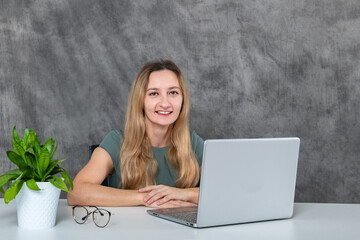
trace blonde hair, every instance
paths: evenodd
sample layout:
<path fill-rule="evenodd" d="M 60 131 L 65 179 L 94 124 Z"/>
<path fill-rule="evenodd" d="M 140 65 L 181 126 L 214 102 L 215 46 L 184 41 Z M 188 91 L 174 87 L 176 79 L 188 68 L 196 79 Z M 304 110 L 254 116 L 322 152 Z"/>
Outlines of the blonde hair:
<path fill-rule="evenodd" d="M 120 184 L 121 188 L 128 189 L 137 189 L 149 185 L 156 184 L 156 176 L 158 165 L 156 161 L 153 157 L 152 147 L 146 133 L 144 111 L 144 101 L 149 78 L 152 72 L 163 70 L 169 70 L 175 73 L 178 79 L 179 85 L 182 92 L 183 99 L 181 111 L 173 126 L 171 134 L 171 144 L 167 153 L 167 156 L 170 162 L 175 168 L 178 174 L 178 178 L 176 182 L 176 187 L 183 188 L 193 187 L 197 185 L 200 177 L 199 165 L 192 150 L 190 133 L 188 123 L 188 119 L 190 106 L 188 90 L 184 78 L 180 69 L 171 60 L 162 60 L 153 62 L 144 66 L 138 74 L 132 86 L 129 96 L 124 132 L 124 139 L 120 154 L 121 179 Z"/>

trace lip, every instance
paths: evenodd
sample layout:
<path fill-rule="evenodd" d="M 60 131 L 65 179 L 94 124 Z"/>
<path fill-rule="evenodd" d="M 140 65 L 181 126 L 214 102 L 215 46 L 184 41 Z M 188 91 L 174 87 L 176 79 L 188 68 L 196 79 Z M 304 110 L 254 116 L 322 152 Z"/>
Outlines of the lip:
<path fill-rule="evenodd" d="M 172 111 L 155 111 L 156 114 L 160 116 L 168 116 L 172 114 L 174 112 Z"/>

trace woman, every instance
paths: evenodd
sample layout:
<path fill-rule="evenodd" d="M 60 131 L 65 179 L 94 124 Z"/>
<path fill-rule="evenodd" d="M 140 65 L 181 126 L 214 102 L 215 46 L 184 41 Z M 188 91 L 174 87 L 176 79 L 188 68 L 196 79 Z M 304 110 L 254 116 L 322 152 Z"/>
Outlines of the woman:
<path fill-rule="evenodd" d="M 203 148 L 203 140 L 193 131 L 189 131 L 188 123 L 189 107 L 189 98 L 187 88 L 181 70 L 171 61 L 165 59 L 145 65 L 137 76 L 132 86 L 129 97 L 124 131 L 116 130 L 111 131 L 94 151 L 89 162 L 77 175 L 74 180 L 74 191 L 68 195 L 68 204 L 74 205 L 123 206 L 129 206 L 144 205 L 150 207 L 172 207 L 189 206 L 197 204 L 199 190 L 197 186 L 200 176 L 200 170 Z M 110 182 L 110 188 L 101 185 L 104 179 L 109 176 Z"/>

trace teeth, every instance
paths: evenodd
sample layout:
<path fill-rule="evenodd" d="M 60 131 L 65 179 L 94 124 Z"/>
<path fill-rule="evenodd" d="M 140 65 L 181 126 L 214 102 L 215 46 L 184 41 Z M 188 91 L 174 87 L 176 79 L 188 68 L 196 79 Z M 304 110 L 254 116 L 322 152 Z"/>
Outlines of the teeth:
<path fill-rule="evenodd" d="M 170 114 L 172 112 L 166 112 L 158 111 L 159 114 Z"/>

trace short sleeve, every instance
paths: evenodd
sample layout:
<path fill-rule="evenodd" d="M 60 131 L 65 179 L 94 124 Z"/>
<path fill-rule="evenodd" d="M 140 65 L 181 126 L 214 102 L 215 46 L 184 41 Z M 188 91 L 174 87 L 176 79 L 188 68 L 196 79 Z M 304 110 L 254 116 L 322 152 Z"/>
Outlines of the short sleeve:
<path fill-rule="evenodd" d="M 191 133 L 191 142 L 192 148 L 194 152 L 198 162 L 201 167 L 202 164 L 203 151 L 204 145 L 204 140 L 199 136 L 198 136 L 196 132 L 192 130 Z"/>
<path fill-rule="evenodd" d="M 114 168 L 116 169 L 116 168 L 119 164 L 119 158 L 120 148 L 123 142 L 123 135 L 121 131 L 119 130 L 113 130 L 108 133 L 100 144 L 99 147 L 100 147 L 107 151 L 111 157 L 114 164 Z"/>

